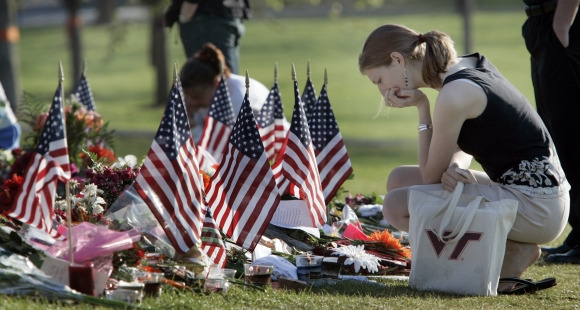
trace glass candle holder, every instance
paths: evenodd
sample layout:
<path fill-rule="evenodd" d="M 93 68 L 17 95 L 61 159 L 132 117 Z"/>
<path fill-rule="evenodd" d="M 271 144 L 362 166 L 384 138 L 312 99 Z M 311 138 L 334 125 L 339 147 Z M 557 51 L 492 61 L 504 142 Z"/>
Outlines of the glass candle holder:
<path fill-rule="evenodd" d="M 299 278 L 304 278 L 317 279 L 321 277 L 323 256 L 309 255 L 296 255 L 295 260 L 297 269 L 297 273 Z"/>
<path fill-rule="evenodd" d="M 274 267 L 270 265 L 260 265 L 244 264 L 245 282 L 247 284 L 258 286 L 267 286 L 271 284 L 271 277 Z"/>
<path fill-rule="evenodd" d="M 84 264 L 73 264 L 69 265 L 69 286 L 73 289 L 79 292 L 87 295 L 96 296 L 95 292 L 94 281 L 94 269 L 92 263 L 88 263 Z"/>

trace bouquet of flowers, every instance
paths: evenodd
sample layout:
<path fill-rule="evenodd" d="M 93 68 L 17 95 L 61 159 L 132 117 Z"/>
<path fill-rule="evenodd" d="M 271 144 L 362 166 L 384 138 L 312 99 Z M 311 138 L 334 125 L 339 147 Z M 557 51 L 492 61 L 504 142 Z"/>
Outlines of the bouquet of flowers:
<path fill-rule="evenodd" d="M 114 150 L 114 130 L 108 129 L 108 122 L 104 122 L 102 116 L 95 111 L 86 109 L 78 100 L 77 96 L 73 96 L 65 100 L 63 107 L 66 126 L 68 151 L 69 151 L 70 162 L 78 167 L 82 166 L 84 157 L 83 153 L 84 149 L 97 154 L 101 157 L 108 159 L 111 163 L 115 161 Z M 43 102 L 37 98 L 25 92 L 23 101 L 17 113 L 19 120 L 30 127 L 32 131 L 29 136 L 24 137 L 23 141 L 25 145 L 23 149 L 32 149 L 37 145 L 45 123 L 48 116 L 48 111 L 49 103 Z"/>

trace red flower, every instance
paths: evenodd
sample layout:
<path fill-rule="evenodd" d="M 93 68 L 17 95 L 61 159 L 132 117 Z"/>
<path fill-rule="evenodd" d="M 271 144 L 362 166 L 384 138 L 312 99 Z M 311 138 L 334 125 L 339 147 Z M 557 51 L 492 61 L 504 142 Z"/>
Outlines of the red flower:
<path fill-rule="evenodd" d="M 3 185 L 0 192 L 0 214 L 5 214 L 9 210 L 13 203 L 15 197 L 18 193 L 22 186 L 23 181 L 23 177 L 16 174 L 13 174 L 11 178 L 6 180 Z"/>
<path fill-rule="evenodd" d="M 106 159 L 108 163 L 112 163 L 116 161 L 116 158 L 114 153 L 115 152 L 110 149 L 103 147 L 100 145 L 91 145 L 89 148 L 89 152 L 94 153 L 96 154 L 98 159 Z M 85 153 L 81 153 L 80 156 L 83 160 L 88 156 Z"/>

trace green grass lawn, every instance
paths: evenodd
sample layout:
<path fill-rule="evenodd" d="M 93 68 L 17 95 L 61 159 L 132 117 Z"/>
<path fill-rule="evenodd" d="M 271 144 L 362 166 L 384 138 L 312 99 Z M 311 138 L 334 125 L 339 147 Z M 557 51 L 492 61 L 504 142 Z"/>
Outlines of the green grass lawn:
<path fill-rule="evenodd" d="M 357 70 L 357 58 L 366 36 L 376 27 L 385 23 L 401 23 L 423 32 L 435 29 L 446 32 L 454 38 L 459 52 L 463 54 L 462 21 L 456 14 L 432 12 L 419 14 L 331 19 L 255 19 L 246 23 L 247 33 L 242 40 L 241 69 L 271 87 L 275 63 L 279 66 L 279 78 L 286 116 L 290 117 L 293 104 L 290 65 L 295 64 L 301 89 L 306 79 L 306 64 L 310 60 L 314 85 L 319 90 L 323 82 L 324 69 L 328 69 L 330 98 L 354 168 L 355 178 L 346 182 L 344 187 L 352 193 L 384 193 L 385 181 L 390 170 L 399 164 L 416 164 L 416 111 L 412 109 L 378 111 L 382 101 L 378 90 Z M 538 262 L 524 275 L 535 280 L 554 275 L 559 281 L 558 287 L 527 296 L 503 296 L 496 298 L 458 297 L 414 291 L 399 282 L 385 282 L 385 288 L 374 285 L 343 285 L 313 288 L 304 293 L 268 291 L 264 293 L 235 288 L 226 295 L 164 294 L 162 298 L 145 300 L 144 306 L 166 309 L 214 308 L 227 309 L 272 309 L 295 308 L 318 309 L 473 309 L 539 308 L 568 309 L 580 307 L 580 280 L 577 266 L 548 265 Z M 110 27 L 87 27 L 82 30 L 88 76 L 96 101 L 97 109 L 119 134 L 116 151 L 119 156 L 131 153 L 141 157 L 146 154 L 164 108 L 153 106 L 154 79 L 148 56 L 148 28 L 142 24 L 127 24 L 112 31 Z M 533 93 L 529 70 L 529 56 L 520 33 L 525 14 L 519 11 L 478 11 L 473 18 L 474 50 L 484 54 L 516 85 L 533 104 Z M 49 102 L 58 83 L 58 62 L 62 60 L 65 71 L 65 85 L 69 90 L 72 82 L 66 39 L 63 28 L 43 28 L 39 29 L 22 29 L 20 49 L 23 89 Z M 24 299 L 0 299 L 0 308 L 6 309 L 26 307 L 32 309 L 84 307 L 60 305 L 43 302 L 30 303 Z M 174 29 L 169 36 L 171 56 L 169 67 L 175 62 L 179 67 L 185 60 Z M 433 100 L 437 93 L 428 90 L 429 97 Z"/>
<path fill-rule="evenodd" d="M 433 13 L 427 15 L 421 14 L 357 18 L 277 19 L 256 19 L 246 23 L 247 33 L 242 42 L 241 69 L 249 71 L 250 76 L 261 81 L 268 87 L 272 86 L 275 64 L 279 65 L 279 78 L 285 112 L 289 119 L 294 104 L 292 96 L 291 65 L 295 65 L 301 91 L 306 79 L 307 63 L 311 62 L 311 77 L 318 91 L 322 86 L 324 70 L 328 70 L 329 82 L 328 86 L 329 96 L 353 163 L 356 179 L 346 184 L 349 190 L 355 192 L 383 192 L 386 176 L 395 165 L 416 163 L 416 111 L 412 109 L 397 110 L 381 109 L 382 99 L 376 87 L 358 72 L 357 59 L 367 34 L 382 23 L 402 23 L 422 32 L 436 29 L 449 33 L 456 42 L 459 53 L 463 51 L 462 21 L 457 14 Z M 142 24 L 127 24 L 114 28 L 107 26 L 87 26 L 82 31 L 88 76 L 98 110 L 116 131 L 144 132 L 144 134 L 125 134 L 118 137 L 117 155 L 133 154 L 143 157 L 150 146 L 150 138 L 158 127 L 163 107 L 154 106 L 154 81 L 153 70 L 149 63 L 147 27 Z M 485 54 L 533 103 L 533 92 L 530 79 L 528 55 L 520 34 L 520 28 L 525 16 L 519 11 L 476 12 L 473 19 L 474 50 Z M 71 71 L 66 37 L 62 28 L 22 29 L 20 50 L 23 90 L 49 102 L 58 82 L 58 62 L 62 61 L 65 72 L 65 89 L 70 90 L 74 81 L 70 76 Z M 179 68 L 185 59 L 175 29 L 171 30 L 168 41 L 171 57 L 169 67 L 175 62 Z M 433 101 L 437 93 L 427 89 L 428 94 Z"/>

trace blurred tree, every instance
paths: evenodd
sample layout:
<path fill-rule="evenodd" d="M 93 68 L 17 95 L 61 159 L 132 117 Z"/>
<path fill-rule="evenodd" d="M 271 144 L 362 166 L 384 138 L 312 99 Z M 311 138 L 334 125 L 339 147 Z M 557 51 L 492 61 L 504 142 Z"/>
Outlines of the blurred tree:
<path fill-rule="evenodd" d="M 20 36 L 19 29 L 16 25 L 15 21 L 16 7 L 16 0 L 0 0 L 0 81 L 5 91 L 7 97 L 11 104 L 13 111 L 17 111 L 17 107 L 20 100 L 20 88 L 19 65 L 20 63 L 17 49 Z"/>
<path fill-rule="evenodd" d="M 72 73 L 68 80 L 73 84 L 68 84 L 74 89 L 76 88 L 76 84 L 80 77 L 83 63 L 83 52 L 81 38 L 81 31 L 82 19 L 79 14 L 79 10 L 82 0 L 61 0 L 61 1 L 68 13 L 68 18 L 66 24 L 66 32 L 68 36 L 69 44 L 71 55 Z"/>
<path fill-rule="evenodd" d="M 457 10 L 462 15 L 463 21 L 464 48 L 464 54 L 470 54 L 472 50 L 473 46 L 472 29 L 472 14 L 475 4 L 475 0 L 456 0 Z"/>
<path fill-rule="evenodd" d="M 156 79 L 156 91 L 154 105 L 165 105 L 167 101 L 167 97 L 169 92 L 170 80 L 168 66 L 168 49 L 166 41 L 167 35 L 165 31 L 163 14 L 168 4 L 168 0 L 142 0 L 149 8 L 151 18 L 150 23 L 151 31 L 150 54 L 151 52 L 151 65 L 154 67 Z"/>
<path fill-rule="evenodd" d="M 95 0 L 96 5 L 98 12 L 97 24 L 107 24 L 112 22 L 113 20 L 116 8 L 116 0 Z"/>

